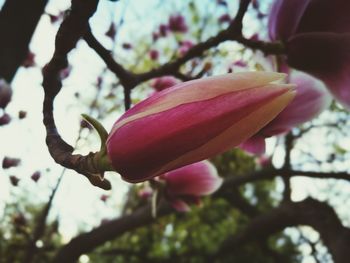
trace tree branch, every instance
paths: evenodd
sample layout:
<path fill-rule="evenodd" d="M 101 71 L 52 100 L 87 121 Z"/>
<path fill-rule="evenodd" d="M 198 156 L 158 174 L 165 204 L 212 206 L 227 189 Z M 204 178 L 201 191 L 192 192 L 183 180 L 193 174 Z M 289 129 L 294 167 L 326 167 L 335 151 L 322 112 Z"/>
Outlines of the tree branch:
<path fill-rule="evenodd" d="M 155 221 L 155 220 L 152 216 L 151 210 L 151 206 L 149 205 L 144 207 L 137 210 L 133 213 L 125 216 L 121 218 L 113 220 L 98 227 L 87 233 L 82 234 L 78 236 L 73 239 L 59 251 L 55 258 L 54 257 L 53 263 L 72 263 L 77 261 L 82 254 L 87 253 L 91 251 L 96 247 L 100 245 L 109 240 L 121 235 L 126 232 L 142 226 L 146 225 Z M 158 209 L 157 213 L 157 217 L 160 217 L 170 213 L 172 210 L 170 206 L 165 202 L 161 202 Z"/>
<path fill-rule="evenodd" d="M 89 29 L 88 22 L 89 18 L 93 15 L 97 8 L 98 0 L 72 0 L 71 11 L 62 23 L 56 36 L 54 55 L 50 61 L 43 70 L 43 86 L 45 94 L 44 100 L 43 111 L 44 117 L 43 121 L 46 128 L 46 141 L 50 154 L 57 163 L 67 168 L 72 169 L 86 176 L 93 185 L 109 190 L 111 186 L 108 180 L 101 180 L 99 174 L 104 173 L 96 163 L 96 155 L 92 153 L 86 156 L 76 154 L 72 154 L 74 148 L 65 142 L 58 133 L 55 122 L 53 112 L 53 106 L 56 95 L 60 92 L 62 85 L 59 72 L 67 66 L 67 55 L 75 46 L 77 42 Z"/>
<path fill-rule="evenodd" d="M 231 237 L 226 240 L 215 254 L 212 259 L 218 258 L 230 253 L 238 247 L 250 241 L 269 236 L 291 226 L 306 225 L 313 227 L 320 234 L 321 238 L 330 251 L 336 263 L 344 263 L 348 262 L 350 242 L 350 228 L 344 227 L 332 208 L 328 204 L 309 198 L 301 202 L 293 203 L 289 202 L 280 204 L 282 205 L 270 211 L 253 219 L 245 230 L 239 234 Z"/>
<path fill-rule="evenodd" d="M 98 246 L 102 245 L 106 241 L 114 239 L 126 232 L 133 230 L 138 227 L 146 225 L 154 221 L 151 217 L 151 206 L 145 206 L 128 215 L 122 217 L 111 221 L 94 229 L 91 231 L 80 235 L 76 237 L 63 247 L 61 249 L 56 256 L 54 262 L 74 262 L 83 254 L 91 251 Z M 233 176 L 225 180 L 222 186 L 214 196 L 220 197 L 220 196 L 225 195 L 225 192 L 233 189 L 243 184 L 260 180 L 265 180 L 274 178 L 284 173 L 284 170 L 270 169 L 266 169 L 261 171 L 246 175 L 238 176 Z M 287 173 L 290 176 L 305 176 L 310 175 L 314 178 L 329 178 L 340 177 L 337 179 L 344 179 L 350 181 L 350 175 L 345 173 L 340 173 L 336 174 L 328 173 L 304 172 L 300 171 L 291 171 Z M 166 204 L 163 202 L 157 214 L 158 218 L 169 214 L 174 211 Z M 244 205 L 245 212 L 250 216 L 257 216 L 258 213 Z M 240 201 L 238 208 L 243 205 Z M 236 205 L 235 201 L 231 202 Z"/>
<path fill-rule="evenodd" d="M 275 54 L 279 54 L 284 52 L 283 45 L 280 43 L 270 43 L 245 39 L 242 35 L 242 21 L 251 0 L 241 0 L 237 14 L 227 29 L 221 31 L 215 36 L 190 48 L 184 56 L 180 57 L 173 61 L 171 61 L 147 72 L 136 74 L 129 71 L 113 59 L 111 52 L 104 48 L 92 34 L 89 30 L 84 38 L 90 47 L 95 50 L 98 55 L 102 58 L 108 67 L 120 80 L 122 85 L 130 90 L 143 82 L 158 77 L 168 75 L 172 75 L 183 80 L 190 80 L 192 77 L 187 77 L 180 73 L 179 70 L 182 65 L 194 58 L 201 56 L 206 51 L 214 47 L 223 42 L 230 40 L 234 40 L 254 49 L 259 49 L 268 54 L 274 53 Z"/>

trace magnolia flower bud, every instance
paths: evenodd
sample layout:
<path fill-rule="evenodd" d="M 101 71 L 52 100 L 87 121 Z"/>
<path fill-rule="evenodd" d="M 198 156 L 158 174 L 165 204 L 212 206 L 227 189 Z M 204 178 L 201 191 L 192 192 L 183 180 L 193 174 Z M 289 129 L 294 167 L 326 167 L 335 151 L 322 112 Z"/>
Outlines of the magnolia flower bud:
<path fill-rule="evenodd" d="M 231 149 L 251 137 L 283 110 L 294 97 L 293 85 L 274 83 L 283 78 L 286 74 L 267 72 L 247 72 L 218 76 L 185 82 L 157 93 L 136 105 L 124 114 L 114 125 L 109 135 L 106 143 L 108 156 L 111 164 L 115 170 L 120 173 L 124 180 L 131 182 L 141 182 L 170 171 L 208 158 Z"/>
<path fill-rule="evenodd" d="M 342 0 L 334 0 L 330 1 L 320 0 L 276 0 L 270 13 L 269 22 L 269 35 L 272 40 L 280 40 L 286 45 L 287 57 L 287 62 L 290 66 L 308 73 L 322 80 L 337 100 L 346 108 L 350 110 L 350 80 L 349 76 L 350 44 L 350 22 L 349 17 L 350 5 L 350 1 Z"/>

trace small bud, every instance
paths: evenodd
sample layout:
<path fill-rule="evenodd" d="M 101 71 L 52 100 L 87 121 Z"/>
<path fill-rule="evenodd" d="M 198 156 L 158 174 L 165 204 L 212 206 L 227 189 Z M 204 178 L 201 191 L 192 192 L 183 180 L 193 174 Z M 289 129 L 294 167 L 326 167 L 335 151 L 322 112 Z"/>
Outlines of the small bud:
<path fill-rule="evenodd" d="M 22 110 L 18 112 L 18 115 L 19 119 L 22 119 L 26 118 L 27 114 L 27 112 Z"/>
<path fill-rule="evenodd" d="M 108 200 L 109 196 L 105 195 L 101 195 L 100 200 L 104 202 L 106 202 Z"/>
<path fill-rule="evenodd" d="M 16 185 L 17 187 L 20 180 L 19 178 L 13 175 L 12 174 L 9 178 L 12 185 L 16 187 Z"/>
<path fill-rule="evenodd" d="M 3 126 L 9 124 L 11 122 L 11 118 L 9 114 L 5 113 L 6 114 L 2 114 L 4 115 L 0 117 L 0 126 Z"/>
<path fill-rule="evenodd" d="M 7 169 L 13 167 L 17 167 L 20 163 L 21 160 L 17 158 L 4 157 L 2 164 L 2 168 L 5 169 Z"/>
<path fill-rule="evenodd" d="M 188 30 L 188 28 L 186 24 L 185 19 L 182 15 L 174 15 L 170 16 L 168 24 L 169 28 L 170 31 L 182 33 L 186 33 Z"/>
<path fill-rule="evenodd" d="M 159 52 L 156 50 L 150 50 L 149 54 L 151 59 L 153 60 L 157 60 L 159 57 Z"/>
<path fill-rule="evenodd" d="M 26 68 L 32 67 L 35 66 L 35 54 L 33 52 L 29 51 L 25 60 L 23 61 L 22 66 Z"/>
<path fill-rule="evenodd" d="M 231 22 L 231 18 L 229 14 L 224 14 L 220 16 L 218 20 L 218 22 L 222 24 L 223 23 L 227 23 Z"/>
<path fill-rule="evenodd" d="M 38 171 L 34 172 L 31 176 L 31 178 L 34 182 L 38 182 L 38 181 L 41 177 L 41 173 Z"/>

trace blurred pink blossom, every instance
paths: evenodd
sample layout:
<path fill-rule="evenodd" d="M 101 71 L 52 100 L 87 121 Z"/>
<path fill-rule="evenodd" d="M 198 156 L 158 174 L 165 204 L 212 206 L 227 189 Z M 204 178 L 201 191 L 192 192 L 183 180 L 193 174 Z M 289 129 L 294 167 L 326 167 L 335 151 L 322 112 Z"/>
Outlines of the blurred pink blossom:
<path fill-rule="evenodd" d="M 331 97 L 325 86 L 322 82 L 311 76 L 301 72 L 293 72 L 289 77 L 289 82 L 297 85 L 296 90 L 296 95 L 293 101 L 274 119 L 252 137 L 241 145 L 241 148 L 251 153 L 257 154 L 261 154 L 265 152 L 265 138 L 286 133 L 295 127 L 311 120 L 317 116 L 323 111 L 329 107 L 331 102 Z"/>
<path fill-rule="evenodd" d="M 231 18 L 229 14 L 224 14 L 220 16 L 218 20 L 219 23 L 227 23 L 231 22 Z"/>
<path fill-rule="evenodd" d="M 185 33 L 189 30 L 188 29 L 184 16 L 177 14 L 178 15 L 174 15 L 170 16 L 168 23 L 169 29 L 170 30 L 174 32 Z"/>
<path fill-rule="evenodd" d="M 184 40 L 186 41 L 182 41 L 180 44 L 179 50 L 179 54 L 182 56 L 186 54 L 187 53 L 189 49 L 193 47 L 193 42 L 189 40 Z"/>
<path fill-rule="evenodd" d="M 161 178 L 165 183 L 165 189 L 168 199 L 176 210 L 181 211 L 189 211 L 189 204 L 200 204 L 199 196 L 209 195 L 215 192 L 221 185 L 223 181 L 218 175 L 216 167 L 206 160 L 200 162 L 194 163 L 172 171 L 168 172 L 161 176 Z"/>
<path fill-rule="evenodd" d="M 159 57 L 159 51 L 152 49 L 151 51 L 150 49 L 149 55 L 152 60 L 157 60 Z"/>
<path fill-rule="evenodd" d="M 157 91 L 161 91 L 168 88 L 173 86 L 181 82 L 177 79 L 171 76 L 163 76 L 165 77 L 156 78 L 151 84 L 152 87 Z"/>

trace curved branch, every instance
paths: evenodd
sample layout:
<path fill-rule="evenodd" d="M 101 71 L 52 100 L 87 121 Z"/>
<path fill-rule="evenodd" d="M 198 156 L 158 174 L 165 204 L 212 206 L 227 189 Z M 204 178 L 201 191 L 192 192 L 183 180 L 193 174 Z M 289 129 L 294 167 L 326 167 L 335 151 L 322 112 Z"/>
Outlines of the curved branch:
<path fill-rule="evenodd" d="M 84 38 L 88 45 L 103 59 L 107 66 L 120 80 L 125 89 L 132 89 L 141 83 L 157 77 L 168 75 L 172 75 L 183 80 L 190 80 L 191 78 L 179 73 L 179 68 L 184 64 L 194 58 L 201 56 L 206 51 L 214 47 L 223 42 L 230 40 L 234 40 L 239 42 L 250 48 L 262 50 L 265 54 L 280 54 L 285 52 L 283 45 L 280 43 L 271 43 L 260 41 L 256 41 L 244 38 L 242 35 L 242 21 L 251 0 L 241 0 L 239 8 L 236 17 L 232 21 L 228 28 L 219 32 L 216 36 L 212 37 L 205 41 L 197 44 L 189 49 L 187 53 L 173 61 L 171 61 L 147 72 L 136 74 L 126 69 L 113 58 L 111 52 L 105 48 L 103 46 L 92 34 L 89 30 Z"/>
<path fill-rule="evenodd" d="M 97 8 L 98 0 L 72 0 L 71 12 L 62 23 L 56 36 L 55 47 L 55 51 L 51 61 L 47 64 L 43 70 L 43 86 L 45 94 L 43 109 L 44 116 L 43 121 L 46 128 L 46 141 L 50 154 L 57 163 L 63 166 L 74 170 L 86 176 L 92 184 L 105 189 L 110 189 L 112 185 L 106 180 L 101 180 L 99 174 L 103 173 L 96 163 L 96 154 L 91 153 L 86 156 L 72 154 L 74 149 L 62 139 L 57 130 L 53 114 L 54 100 L 57 94 L 60 92 L 62 85 L 60 78 L 60 71 L 68 65 L 67 58 L 68 53 L 74 48 L 77 42 L 85 33 L 89 29 L 88 22 L 89 18 L 93 15 Z"/>

